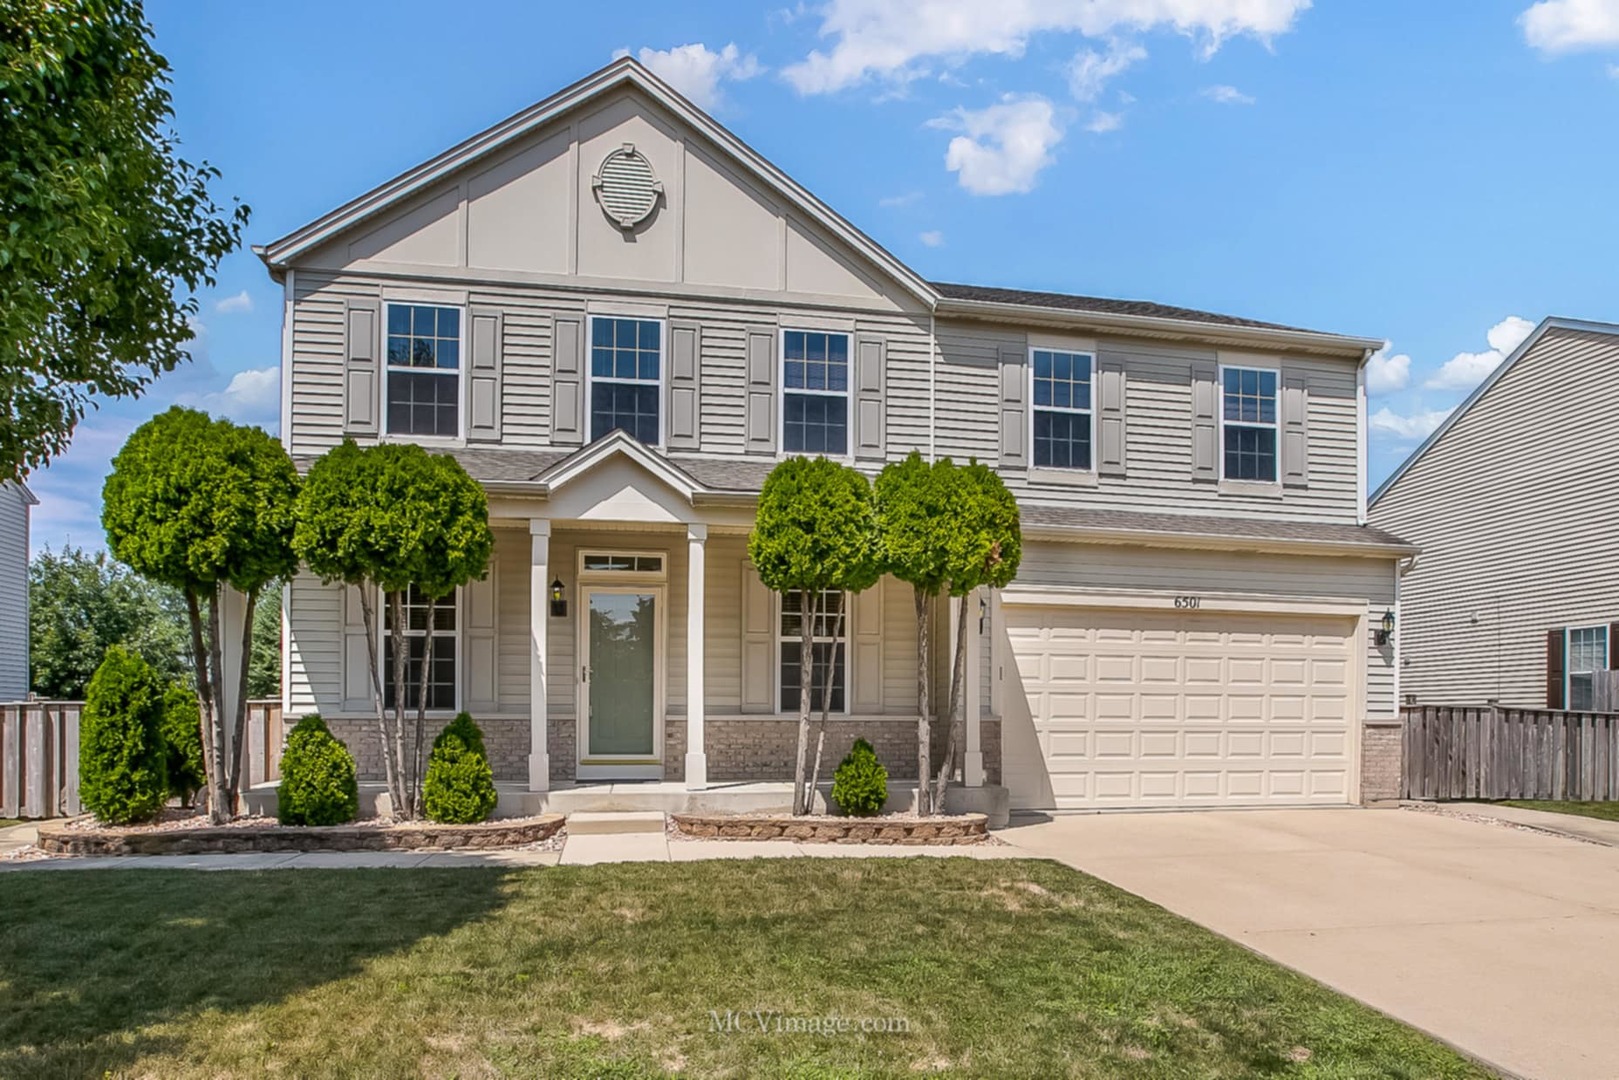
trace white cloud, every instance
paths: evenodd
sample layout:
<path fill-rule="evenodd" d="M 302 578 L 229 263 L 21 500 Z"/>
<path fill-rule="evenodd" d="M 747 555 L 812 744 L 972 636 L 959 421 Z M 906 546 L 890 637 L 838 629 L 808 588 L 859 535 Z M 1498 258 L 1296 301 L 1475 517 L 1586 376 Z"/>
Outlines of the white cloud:
<path fill-rule="evenodd" d="M 930 126 L 964 132 L 949 141 L 945 159 L 947 170 L 957 173 L 962 188 L 975 195 L 999 195 L 1031 191 L 1040 172 L 1055 161 L 1051 151 L 1064 138 L 1051 102 L 1043 97 L 1006 95 L 999 103 L 980 110 L 959 109 L 929 122 Z"/>
<path fill-rule="evenodd" d="M 1244 93 L 1233 86 L 1221 84 L 1203 88 L 1200 92 L 1202 96 L 1218 104 L 1235 105 L 1253 105 L 1257 101 L 1254 97 Z"/>
<path fill-rule="evenodd" d="M 724 103 L 719 84 L 725 80 L 738 81 L 750 79 L 765 71 L 753 54 L 743 54 L 733 42 L 715 52 L 702 43 L 693 43 L 661 50 L 642 47 L 636 55 L 640 62 L 703 110 L 712 110 Z M 614 59 L 629 55 L 629 49 L 620 49 L 614 53 Z"/>
<path fill-rule="evenodd" d="M 911 191 L 902 194 L 879 199 L 879 206 L 885 208 L 898 208 L 908 206 L 919 202 L 923 197 L 923 191 Z"/>
<path fill-rule="evenodd" d="M 248 291 L 244 289 L 235 295 L 218 300 L 213 306 L 215 311 L 220 314 L 251 313 L 254 309 L 254 304 Z"/>
<path fill-rule="evenodd" d="M 1447 418 L 1452 410 L 1425 410 L 1406 415 L 1395 413 L 1387 407 L 1382 407 L 1368 419 L 1372 430 L 1384 432 L 1405 439 L 1419 440 L 1427 437 Z"/>
<path fill-rule="evenodd" d="M 1069 89 L 1077 100 L 1089 102 L 1099 97 L 1108 81 L 1120 74 L 1133 64 L 1147 58 L 1147 52 L 1141 45 L 1127 42 L 1111 41 L 1106 54 L 1087 49 L 1076 54 L 1068 66 Z"/>
<path fill-rule="evenodd" d="M 1366 367 L 1366 387 L 1370 396 L 1394 392 L 1405 388 L 1409 382 L 1411 359 L 1407 354 L 1388 355 L 1389 346 L 1386 342 L 1384 347 L 1372 355 Z"/>
<path fill-rule="evenodd" d="M 1452 357 L 1432 376 L 1425 381 L 1424 386 L 1429 389 L 1470 390 L 1480 382 L 1501 363 L 1505 356 L 1518 346 L 1534 329 L 1534 323 L 1514 315 L 1499 322 L 1488 331 L 1486 337 L 1489 348 L 1481 353 L 1461 352 Z"/>
<path fill-rule="evenodd" d="M 186 400 L 190 395 L 182 396 L 182 402 L 195 405 L 211 413 L 225 416 L 240 423 L 263 423 L 275 420 L 280 414 L 280 370 L 279 365 L 237 372 L 223 390 L 202 395 Z"/>
<path fill-rule="evenodd" d="M 1588 49 L 1619 48 L 1619 0 L 1539 0 L 1519 15 L 1518 22 L 1529 45 L 1545 53 L 1552 54 Z"/>
<path fill-rule="evenodd" d="M 934 248 L 942 246 L 944 242 L 944 234 L 938 230 L 931 230 L 920 233 L 918 239 L 927 247 Z"/>
<path fill-rule="evenodd" d="M 1090 133 L 1102 134 L 1118 130 L 1123 124 L 1123 114 L 1098 111 L 1084 127 Z"/>
<path fill-rule="evenodd" d="M 1201 41 L 1204 54 L 1212 53 L 1229 37 L 1247 34 L 1266 41 L 1291 29 L 1296 17 L 1311 6 L 1312 0 L 997 0 L 829 0 L 821 11 L 820 36 L 833 40 L 829 50 L 817 49 L 782 72 L 799 93 L 825 93 L 847 88 L 872 78 L 901 82 L 925 73 L 926 61 L 936 59 L 950 67 L 978 54 L 1021 57 L 1030 37 L 1041 32 L 1073 32 L 1099 39 L 1166 28 Z"/>

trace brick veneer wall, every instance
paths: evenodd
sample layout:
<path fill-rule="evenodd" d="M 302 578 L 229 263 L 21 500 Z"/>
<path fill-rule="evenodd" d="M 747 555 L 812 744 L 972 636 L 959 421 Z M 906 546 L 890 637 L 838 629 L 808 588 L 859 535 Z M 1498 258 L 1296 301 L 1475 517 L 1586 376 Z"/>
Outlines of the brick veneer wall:
<path fill-rule="evenodd" d="M 1361 800 L 1365 802 L 1396 799 L 1400 797 L 1403 745 L 1403 729 L 1400 725 L 1386 726 L 1379 725 L 1363 727 L 1362 755 Z"/>
<path fill-rule="evenodd" d="M 525 718 L 501 718 L 497 719 L 478 719 L 495 780 L 499 782 L 526 781 L 529 746 L 529 721 Z M 379 782 L 385 779 L 380 736 L 375 718 L 356 719 L 327 719 L 328 728 L 349 750 L 356 760 L 359 780 Z M 424 729 L 424 754 L 447 721 L 429 718 Z M 407 734 L 414 731 L 413 718 L 407 717 Z"/>

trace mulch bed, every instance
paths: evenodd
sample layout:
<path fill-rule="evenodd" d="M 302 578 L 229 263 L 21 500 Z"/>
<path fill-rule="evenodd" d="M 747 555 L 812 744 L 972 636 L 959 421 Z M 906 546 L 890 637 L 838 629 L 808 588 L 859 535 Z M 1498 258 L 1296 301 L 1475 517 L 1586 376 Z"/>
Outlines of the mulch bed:
<path fill-rule="evenodd" d="M 466 825 L 451 825 L 423 822 L 393 823 L 371 821 L 324 827 L 283 826 L 262 818 L 241 819 L 216 827 L 197 817 L 191 824 L 167 820 L 156 826 L 111 827 L 85 823 L 85 819 L 40 823 L 37 848 L 49 854 L 86 856 L 304 852 L 487 850 L 523 847 L 549 840 L 563 827 L 564 817 L 558 813 L 525 818 L 495 820 Z"/>
<path fill-rule="evenodd" d="M 683 835 L 696 838 L 750 840 L 783 840 L 848 844 L 957 845 L 984 843 L 988 838 L 988 815 L 977 813 L 951 816 L 921 817 L 902 815 L 872 817 L 794 816 L 779 814 L 678 814 L 669 815 L 674 827 Z"/>

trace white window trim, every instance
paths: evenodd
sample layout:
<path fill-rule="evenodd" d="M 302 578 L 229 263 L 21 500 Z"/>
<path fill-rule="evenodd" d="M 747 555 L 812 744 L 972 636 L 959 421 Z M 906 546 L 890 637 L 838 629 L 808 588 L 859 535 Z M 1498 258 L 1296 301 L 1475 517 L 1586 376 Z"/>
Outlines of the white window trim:
<path fill-rule="evenodd" d="M 1222 482 L 1262 489 L 1279 488 L 1281 481 L 1281 446 L 1280 427 L 1283 391 L 1280 367 L 1249 363 L 1222 364 L 1217 366 L 1216 408 L 1218 423 L 1218 443 L 1219 475 Z M 1274 474 L 1270 480 L 1227 477 L 1225 472 L 1226 458 L 1225 434 L 1228 422 L 1224 414 L 1225 375 L 1227 371 L 1248 371 L 1272 374 L 1275 378 L 1275 420 L 1268 424 L 1262 422 L 1230 421 L 1231 425 L 1239 428 L 1270 429 L 1275 433 Z"/>
<path fill-rule="evenodd" d="M 593 573 L 581 584 L 576 622 L 579 664 L 575 686 L 575 759 L 577 775 L 582 779 L 604 779 L 617 776 L 641 779 L 661 778 L 665 751 L 667 708 L 667 673 L 669 585 L 661 580 L 650 580 L 654 575 L 607 571 Z M 589 592 L 622 595 L 650 593 L 655 597 L 653 716 L 653 747 L 651 756 L 589 754 L 590 723 L 589 682 L 584 677 L 584 669 L 595 663 L 589 652 Z M 654 552 L 640 552 L 632 554 L 661 554 Z"/>
<path fill-rule="evenodd" d="M 452 634 L 437 635 L 442 639 L 453 638 L 455 659 L 454 704 L 450 709 L 429 709 L 425 712 L 428 718 L 452 718 L 463 710 L 465 695 L 464 690 L 463 643 L 465 612 L 464 607 L 465 587 L 457 587 L 448 601 L 455 611 L 455 628 Z M 390 647 L 391 632 L 387 630 L 386 595 L 378 590 L 378 623 L 380 628 L 377 664 L 380 676 L 384 681 L 384 698 L 388 690 L 386 668 Z M 414 700 L 406 703 L 407 712 L 413 715 L 417 707 Z M 439 605 L 446 603 L 446 598 L 440 598 Z"/>
<path fill-rule="evenodd" d="M 1609 628 L 1607 624 L 1566 627 L 1563 632 L 1564 640 L 1564 708 L 1573 711 L 1572 694 L 1572 677 L 1576 674 L 1594 674 L 1600 670 L 1607 670 L 1606 665 L 1611 664 L 1612 658 L 1608 655 L 1609 643 Z M 1573 648 L 1572 635 L 1577 632 L 1596 632 L 1602 644 L 1604 667 L 1576 673 L 1573 663 Z"/>
<path fill-rule="evenodd" d="M 467 418 L 468 380 L 466 376 L 469 343 L 468 308 L 464 303 L 388 298 L 383 301 L 381 340 L 383 378 L 380 426 L 383 441 L 411 442 L 432 446 L 464 446 Z M 388 361 L 388 311 L 393 306 L 413 307 L 422 306 L 456 310 L 459 314 L 458 367 L 453 371 L 457 382 L 457 433 L 453 436 L 431 436 L 391 431 L 389 424 L 389 382 L 394 371 L 426 373 L 426 369 L 392 366 Z M 447 377 L 450 369 L 433 369 Z"/>
<path fill-rule="evenodd" d="M 614 582 L 634 583 L 638 581 L 661 582 L 668 580 L 670 554 L 668 550 L 644 549 L 580 548 L 577 554 L 576 570 L 579 578 L 598 584 L 610 584 Z M 662 569 L 657 571 L 585 569 L 585 561 L 588 556 L 635 557 L 659 558 Z"/>
<path fill-rule="evenodd" d="M 771 592 L 774 635 L 774 647 L 772 651 L 774 662 L 772 689 L 776 716 L 798 716 L 798 710 L 785 711 L 781 710 L 782 677 L 782 645 L 789 641 L 802 645 L 801 637 L 787 638 L 782 634 L 783 594 Z M 843 614 L 843 632 L 840 639 L 844 649 L 845 678 L 844 683 L 844 703 L 842 708 L 830 710 L 828 715 L 845 717 L 852 715 L 851 707 L 854 700 L 854 668 L 852 652 L 852 629 L 854 625 L 854 607 L 859 597 L 846 595 Z M 821 711 L 812 708 L 812 716 Z"/>
<path fill-rule="evenodd" d="M 853 461 L 852 444 L 854 434 L 853 391 L 856 363 L 854 334 L 848 330 L 794 326 L 785 326 L 778 329 L 777 347 L 776 400 L 778 459 L 811 455 L 806 451 L 788 451 L 785 446 L 785 397 L 789 394 L 841 398 L 845 399 L 845 451 L 841 454 L 817 453 L 813 456 L 823 456 L 832 461 L 847 463 Z M 848 343 L 846 385 L 845 391 L 798 389 L 789 390 L 785 385 L 785 366 L 787 362 L 784 337 L 789 333 L 835 335 L 845 337 Z"/>
<path fill-rule="evenodd" d="M 668 437 L 667 431 L 669 320 L 665 317 L 648 315 L 641 313 L 617 313 L 604 311 L 589 313 L 586 320 L 584 428 L 586 445 L 596 441 L 593 426 L 593 388 L 598 379 L 594 374 L 593 355 L 594 323 L 600 319 L 657 323 L 660 327 L 658 373 L 658 441 L 654 446 L 659 450 L 667 449 Z M 652 385 L 651 380 L 600 377 L 600 382 L 639 385 Z"/>
<path fill-rule="evenodd" d="M 1033 473 L 1073 477 L 1094 477 L 1097 473 L 1098 441 L 1097 412 L 1097 357 L 1094 349 L 1052 344 L 1030 344 L 1026 354 L 1026 396 L 1028 403 L 1028 442 L 1026 450 L 1029 470 Z M 1037 410 L 1075 414 L 1088 414 L 1090 423 L 1090 465 L 1083 468 L 1036 464 L 1034 451 L 1035 439 L 1035 414 Z M 1056 406 L 1036 406 L 1034 399 L 1035 366 L 1034 353 L 1040 351 L 1087 357 L 1089 362 L 1088 382 L 1091 404 L 1089 409 L 1067 408 Z"/>

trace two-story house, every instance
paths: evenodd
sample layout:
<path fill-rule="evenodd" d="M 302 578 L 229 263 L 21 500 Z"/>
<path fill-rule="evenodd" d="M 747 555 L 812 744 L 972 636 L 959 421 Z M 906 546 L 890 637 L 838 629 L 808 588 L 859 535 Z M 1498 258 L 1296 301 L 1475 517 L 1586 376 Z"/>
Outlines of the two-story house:
<path fill-rule="evenodd" d="M 341 440 L 412 440 L 454 455 L 486 487 L 498 543 L 489 577 L 464 589 L 434 627 L 407 619 L 411 647 L 436 634 L 430 694 L 440 716 L 465 707 L 484 725 L 498 780 L 515 791 L 638 778 L 702 787 L 792 776 L 800 648 L 795 604 L 765 590 L 745 559 L 758 489 L 774 464 L 792 454 L 828 454 L 873 473 L 911 451 L 993 463 L 1021 501 L 1026 544 L 1020 579 L 1005 591 L 972 597 L 963 782 L 1006 786 L 1014 806 L 1059 808 L 1337 804 L 1393 795 L 1399 742 L 1390 652 L 1375 630 L 1394 601 L 1396 561 L 1412 549 L 1364 524 L 1364 361 L 1379 342 L 1152 304 L 928 282 L 634 61 L 625 58 L 258 251 L 285 294 L 282 437 L 301 467 Z M 910 588 L 892 579 L 853 599 L 847 649 L 817 645 L 815 663 L 833 666 L 829 769 L 857 734 L 870 739 L 895 778 L 915 777 L 915 629 Z M 285 708 L 324 713 L 373 777 L 379 769 L 357 595 L 302 575 L 286 593 Z"/>

